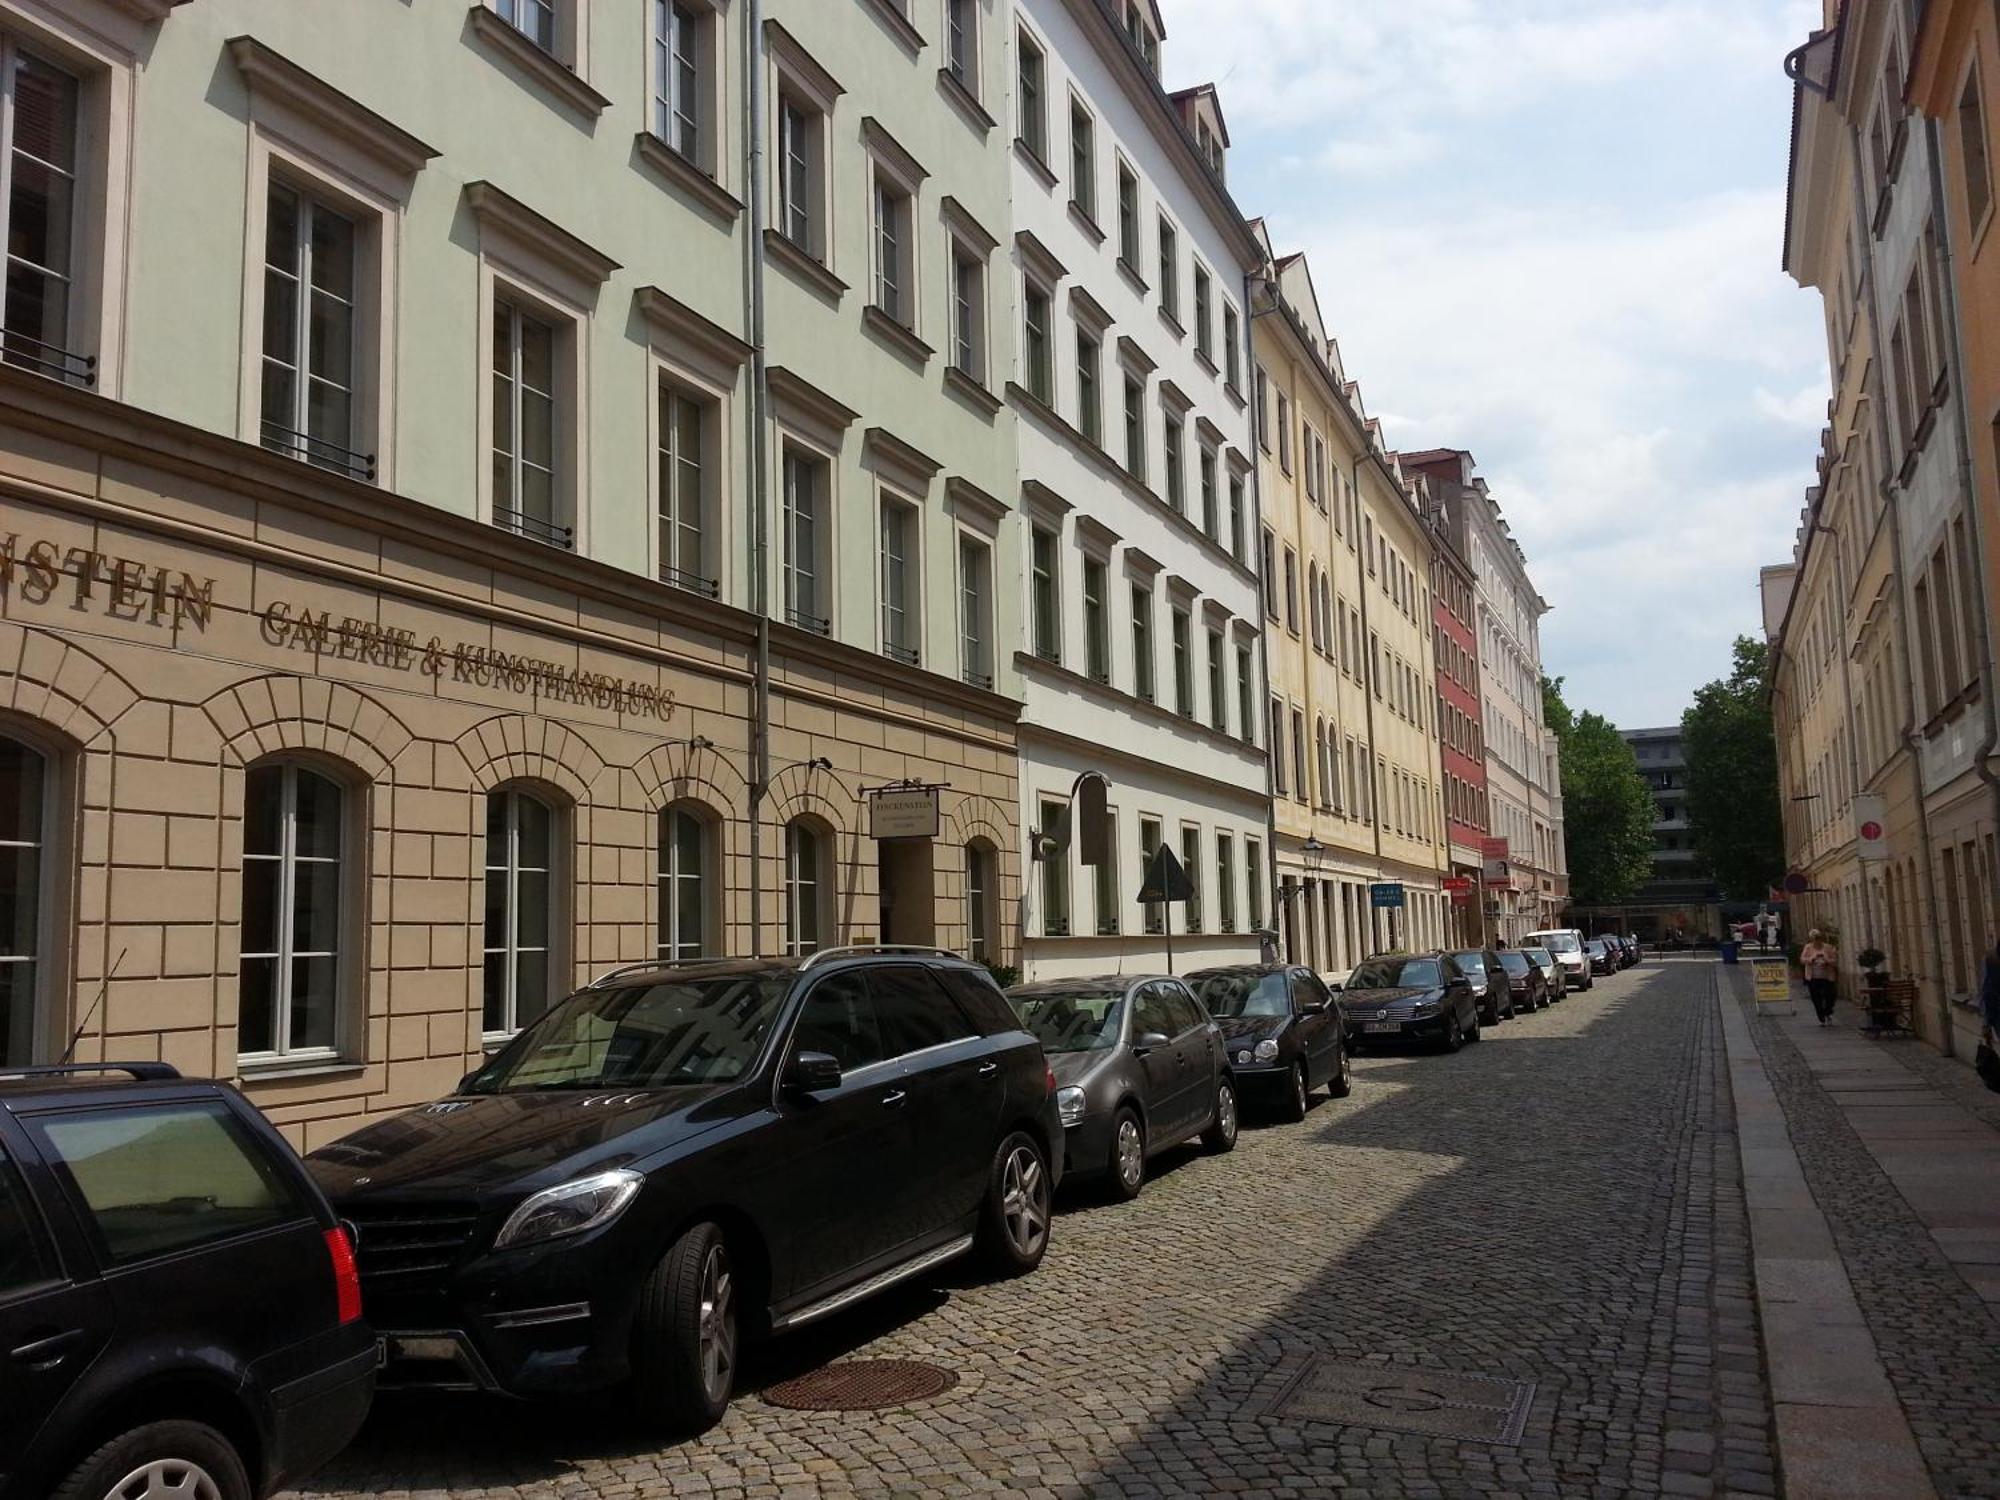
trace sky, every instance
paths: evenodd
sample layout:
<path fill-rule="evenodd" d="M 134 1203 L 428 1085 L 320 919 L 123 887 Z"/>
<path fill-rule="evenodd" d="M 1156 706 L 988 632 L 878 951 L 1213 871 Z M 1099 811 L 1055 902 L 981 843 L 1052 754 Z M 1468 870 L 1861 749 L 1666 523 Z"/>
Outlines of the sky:
<path fill-rule="evenodd" d="M 1168 32 L 1164 68 L 1169 87 L 1216 81 L 1231 137 L 1229 185 L 1246 216 L 1266 218 L 1277 252 L 1306 251 L 1330 334 L 1391 447 L 1468 449 L 1521 544 L 1550 613 L 1543 620 L 1544 671 L 1566 679 L 1565 699 L 1627 728 L 1676 723 L 1698 685 L 1728 673 L 1731 639 L 1761 631 L 1757 568 L 1788 560 L 1829 396 L 1819 294 L 1796 286 L 1780 269 L 1791 98 L 1781 59 L 1818 24 L 1820 0 L 1159 0 Z"/>

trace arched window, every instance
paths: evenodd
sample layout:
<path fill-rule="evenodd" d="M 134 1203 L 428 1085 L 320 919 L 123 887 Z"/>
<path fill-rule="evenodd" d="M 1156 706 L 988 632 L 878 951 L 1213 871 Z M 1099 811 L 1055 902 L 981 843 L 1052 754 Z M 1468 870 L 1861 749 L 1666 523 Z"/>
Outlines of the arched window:
<path fill-rule="evenodd" d="M 965 851 L 968 957 L 977 962 L 991 962 L 996 958 L 997 922 L 997 859 L 993 846 L 976 839 L 965 846 Z"/>
<path fill-rule="evenodd" d="M 483 1027 L 488 1034 L 512 1033 L 533 1021 L 548 1007 L 552 982 L 552 937 L 557 818 L 553 807 L 520 788 L 503 788 L 488 795 L 485 867 L 485 916 L 483 994 Z"/>
<path fill-rule="evenodd" d="M 340 1043 L 339 999 L 342 976 L 345 793 L 339 784 L 305 765 L 276 761 L 252 767 L 245 776 L 239 995 L 239 1053 L 246 1058 L 333 1056 Z"/>
<path fill-rule="evenodd" d="M 786 824 L 784 849 L 785 951 L 788 955 L 807 955 L 819 949 L 825 941 L 825 911 L 831 893 L 828 866 L 830 850 L 828 838 L 818 827 L 802 818 Z"/>
<path fill-rule="evenodd" d="M 677 803 L 659 811 L 658 842 L 659 957 L 670 962 L 707 957 L 708 913 L 719 897 L 714 880 L 714 824 L 695 803 Z"/>
<path fill-rule="evenodd" d="M 49 768 L 45 757 L 28 744 L 0 735 L 0 1065 L 20 1066 L 32 1063 L 43 974 L 42 962 L 46 820 Z"/>

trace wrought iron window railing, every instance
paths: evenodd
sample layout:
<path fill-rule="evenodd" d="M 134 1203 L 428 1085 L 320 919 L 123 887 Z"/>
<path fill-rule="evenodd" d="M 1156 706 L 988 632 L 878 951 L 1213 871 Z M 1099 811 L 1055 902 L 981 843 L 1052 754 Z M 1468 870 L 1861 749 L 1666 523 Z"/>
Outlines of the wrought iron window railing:
<path fill-rule="evenodd" d="M 916 648 L 889 642 L 884 645 L 884 654 L 892 660 L 911 666 L 920 666 L 920 653 Z"/>
<path fill-rule="evenodd" d="M 794 626 L 821 635 L 830 635 L 831 619 L 794 608 L 788 608 L 786 612 L 786 621 Z"/>
<path fill-rule="evenodd" d="M 376 479 L 375 455 L 358 452 L 265 419 L 261 425 L 262 446 L 296 459 L 371 483 Z"/>
<path fill-rule="evenodd" d="M 496 506 L 493 512 L 494 523 L 501 528 L 540 542 L 567 550 L 574 549 L 573 528 L 557 524 L 512 508 Z"/>
<path fill-rule="evenodd" d="M 712 599 L 719 597 L 719 581 L 692 572 L 663 564 L 659 571 L 660 581 L 674 587 Z"/>
<path fill-rule="evenodd" d="M 993 678 L 991 673 L 967 668 L 962 674 L 962 680 L 967 684 L 980 689 L 990 691 L 993 687 Z"/>
<path fill-rule="evenodd" d="M 81 354 L 35 338 L 15 329 L 0 330 L 0 356 L 4 361 L 71 384 L 93 386 L 96 378 L 96 356 Z"/>

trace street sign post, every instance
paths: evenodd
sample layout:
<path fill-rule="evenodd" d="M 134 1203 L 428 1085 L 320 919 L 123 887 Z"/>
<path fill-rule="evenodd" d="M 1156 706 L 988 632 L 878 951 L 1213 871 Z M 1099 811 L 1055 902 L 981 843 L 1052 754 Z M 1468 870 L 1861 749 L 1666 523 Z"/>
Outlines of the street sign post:
<path fill-rule="evenodd" d="M 1155 850 L 1146 868 L 1137 900 L 1141 907 L 1158 902 L 1162 908 L 1167 973 L 1173 974 L 1171 906 L 1174 902 L 1187 902 L 1194 894 L 1194 887 L 1181 863 L 1167 844 L 1162 842 Z"/>

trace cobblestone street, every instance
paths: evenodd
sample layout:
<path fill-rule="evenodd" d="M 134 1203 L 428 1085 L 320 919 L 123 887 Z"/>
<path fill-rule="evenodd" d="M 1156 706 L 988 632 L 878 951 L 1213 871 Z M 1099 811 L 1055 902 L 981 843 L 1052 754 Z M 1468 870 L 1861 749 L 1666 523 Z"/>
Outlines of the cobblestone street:
<path fill-rule="evenodd" d="M 1487 1496 L 1772 1493 L 1774 1486 L 1735 1165 L 1709 965 L 1635 969 L 1543 1013 L 1504 1024 L 1457 1056 L 1383 1055 L 1362 1060 L 1351 1099 L 1318 1102 L 1303 1126 L 1248 1129 L 1233 1156 L 1173 1156 L 1134 1205 L 1070 1202 L 1045 1267 L 1018 1284 L 952 1280 L 886 1297 L 823 1330 L 774 1346 L 749 1373 L 758 1386 L 850 1354 L 930 1360 L 959 1374 L 959 1386 L 934 1402 L 904 1411 L 829 1415 L 779 1410 L 748 1392 L 704 1439 L 664 1449 L 632 1438 L 608 1411 L 505 1405 L 466 1397 L 384 1397 L 357 1447 L 313 1483 L 312 1495 L 767 1496 L 875 1494 Z M 1263 1414 L 1309 1354 L 1534 1384 L 1518 1446 Z"/>

